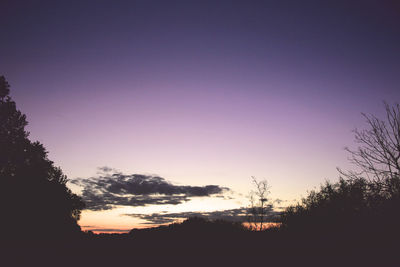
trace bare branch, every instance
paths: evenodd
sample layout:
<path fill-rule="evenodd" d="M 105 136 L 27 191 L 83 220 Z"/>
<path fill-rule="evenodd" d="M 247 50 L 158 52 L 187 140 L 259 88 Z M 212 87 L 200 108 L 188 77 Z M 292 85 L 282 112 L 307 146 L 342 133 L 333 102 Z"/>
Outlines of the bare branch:
<path fill-rule="evenodd" d="M 265 219 L 267 215 L 268 210 L 272 208 L 272 205 L 268 203 L 268 199 L 267 197 L 270 192 L 268 182 L 265 180 L 259 181 L 252 175 L 252 181 L 256 190 L 249 192 L 250 208 L 250 213 L 248 217 L 248 221 L 251 226 L 254 230 L 258 230 L 260 231 L 264 229 L 264 225 Z"/>
<path fill-rule="evenodd" d="M 356 129 L 353 131 L 355 136 L 355 141 L 359 146 L 355 151 L 348 148 L 344 148 L 350 155 L 349 161 L 357 167 L 360 171 L 349 171 L 345 172 L 339 169 L 338 170 L 340 174 L 350 179 L 355 179 L 366 178 L 370 181 L 374 182 L 379 188 L 387 187 L 386 182 L 391 179 L 398 176 L 400 172 L 400 165 L 399 161 L 400 157 L 400 105 L 398 104 L 391 107 L 385 101 L 386 119 L 385 121 L 371 115 L 362 114 L 366 120 L 369 129 L 363 130 Z"/>

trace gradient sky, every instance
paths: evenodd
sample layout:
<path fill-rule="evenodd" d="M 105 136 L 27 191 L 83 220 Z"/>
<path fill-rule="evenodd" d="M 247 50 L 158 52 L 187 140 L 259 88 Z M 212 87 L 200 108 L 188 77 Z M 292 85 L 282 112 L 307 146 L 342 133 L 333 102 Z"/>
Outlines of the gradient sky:
<path fill-rule="evenodd" d="M 11 95 L 21 111 L 27 115 L 31 139 L 41 141 L 49 151 L 49 158 L 67 174 L 69 179 L 95 177 L 99 167 L 107 166 L 127 174 L 156 174 L 176 184 L 198 186 L 213 184 L 232 188 L 231 197 L 227 199 L 214 197 L 200 198 L 178 205 L 156 205 L 136 208 L 126 207 L 105 211 L 84 211 L 80 224 L 94 228 L 127 229 L 141 225 L 139 220 L 120 214 L 131 213 L 206 211 L 237 208 L 248 205 L 244 196 L 251 188 L 251 176 L 267 179 L 271 186 L 271 197 L 291 202 L 328 179 L 333 181 L 339 177 L 335 167 L 350 168 L 343 147 L 353 145 L 352 129 L 366 126 L 360 112 L 382 116 L 384 111 L 382 101 L 400 102 L 400 5 L 395 1 L 111 1 L 29 1 L 3 0 L 0 5 L 0 75 L 4 75 L 11 85 Z M 80 189 L 71 183 L 71 188 L 79 194 Z"/>

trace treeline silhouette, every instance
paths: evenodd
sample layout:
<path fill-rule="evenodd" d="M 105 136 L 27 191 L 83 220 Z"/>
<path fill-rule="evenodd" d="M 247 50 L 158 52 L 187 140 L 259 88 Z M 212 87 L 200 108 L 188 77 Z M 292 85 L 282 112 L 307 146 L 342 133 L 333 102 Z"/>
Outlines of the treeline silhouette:
<path fill-rule="evenodd" d="M 84 204 L 80 197 L 70 191 L 66 185 L 67 179 L 60 168 L 54 166 L 53 162 L 48 159 L 47 152 L 42 144 L 38 142 L 32 142 L 28 139 L 29 133 L 24 129 L 27 125 L 26 116 L 16 109 L 16 105 L 9 95 L 9 85 L 4 76 L 0 76 L 0 198 L 2 217 L 1 239 L 40 239 L 51 239 L 70 238 L 80 233 L 80 228 L 77 221 Z"/>
<path fill-rule="evenodd" d="M 382 125 L 370 120 L 373 130 L 368 133 L 376 139 L 366 139 L 372 146 L 372 151 L 362 149 L 355 152 L 354 158 L 364 172 L 344 174 L 337 183 L 326 182 L 320 189 L 311 191 L 300 203 L 288 207 L 280 216 L 281 226 L 254 232 L 241 223 L 193 217 L 179 223 L 144 229 L 132 229 L 128 234 L 94 234 L 90 231 L 82 232 L 77 222 L 85 205 L 81 198 L 66 188 L 67 177 L 48 159 L 46 149 L 38 142 L 31 142 L 28 138 L 29 134 L 25 129 L 27 124 L 26 117 L 19 111 L 9 95 L 9 85 L 3 76 L 0 76 L 0 199 L 2 215 L 1 241 L 5 260 L 10 260 L 14 266 L 25 266 L 37 260 L 45 260 L 44 265 L 105 265 L 130 262 L 145 261 L 149 264 L 160 262 L 217 265 L 242 265 L 271 263 L 326 266 L 332 264 L 344 266 L 376 265 L 395 266 L 400 234 L 400 179 L 399 175 L 400 141 L 400 108 L 390 110 L 394 114 L 389 121 L 393 131 L 385 138 L 385 130 L 379 129 Z M 378 160 L 375 151 L 384 158 L 370 167 L 357 157 L 372 156 L 372 160 Z M 372 173 L 379 175 L 365 176 Z"/>
<path fill-rule="evenodd" d="M 307 234 L 342 235 L 348 238 L 353 237 L 360 237 L 364 236 L 377 238 L 382 237 L 387 241 L 393 238 L 393 234 L 399 235 L 400 231 L 400 180 L 398 176 L 383 181 L 379 184 L 365 179 L 354 179 L 350 180 L 341 178 L 337 183 L 326 182 L 318 191 L 313 190 L 303 199 L 301 203 L 287 208 L 281 215 L 282 230 Z"/>
<path fill-rule="evenodd" d="M 223 237 L 227 237 L 231 235 L 243 233 L 247 230 L 242 223 L 238 222 L 233 222 L 225 220 L 209 220 L 205 218 L 197 217 L 191 217 L 180 223 L 173 223 L 165 226 L 161 226 L 153 228 L 136 229 L 132 229 L 129 233 L 131 237 L 139 239 L 143 238 L 147 238 L 151 236 L 159 236 L 165 238 L 174 236 L 176 238 L 185 238 L 189 236 L 192 238 L 203 239 L 201 238 Z"/>

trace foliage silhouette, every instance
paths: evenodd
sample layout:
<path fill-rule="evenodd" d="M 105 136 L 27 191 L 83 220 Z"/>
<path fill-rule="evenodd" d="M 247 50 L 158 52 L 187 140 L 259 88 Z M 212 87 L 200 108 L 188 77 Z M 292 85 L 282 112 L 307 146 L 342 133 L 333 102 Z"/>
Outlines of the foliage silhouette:
<path fill-rule="evenodd" d="M 26 116 L 16 109 L 16 105 L 9 95 L 9 85 L 4 76 L 0 76 L 0 195 L 0 200 L 3 217 L 2 222 L 3 227 L 2 234 L 3 238 L 24 239 L 39 239 L 70 237 L 80 233 L 80 228 L 77 223 L 84 204 L 80 198 L 69 190 L 66 185 L 67 179 L 60 168 L 54 166 L 53 162 L 48 159 L 47 152 L 42 144 L 38 142 L 32 142 L 28 139 L 29 133 L 24 129 L 27 124 Z"/>
<path fill-rule="evenodd" d="M 372 116 L 366 118 L 370 129 L 355 132 L 356 142 L 362 145 L 355 151 L 348 150 L 352 156 L 351 160 L 362 170 L 358 172 L 353 171 L 347 172 L 339 171 L 346 176 L 341 177 L 337 183 L 326 182 L 319 191 L 313 190 L 298 204 L 288 207 L 281 216 L 282 229 L 292 233 L 310 237 L 322 236 L 341 244 L 337 239 L 341 239 L 360 245 L 364 243 L 376 248 L 376 244 L 384 244 L 389 246 L 395 243 L 400 236 L 400 213 L 400 178 L 397 167 L 399 163 L 400 151 L 399 139 L 400 133 L 400 119 L 399 104 L 392 108 L 386 105 L 387 117 L 387 123 Z M 391 133 L 384 125 L 390 125 Z"/>

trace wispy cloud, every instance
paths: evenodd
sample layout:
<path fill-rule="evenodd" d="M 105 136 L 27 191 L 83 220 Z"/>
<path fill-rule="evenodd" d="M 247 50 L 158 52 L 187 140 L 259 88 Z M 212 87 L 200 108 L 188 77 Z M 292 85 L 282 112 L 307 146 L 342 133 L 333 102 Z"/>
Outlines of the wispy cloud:
<path fill-rule="evenodd" d="M 217 219 L 221 219 L 230 221 L 245 222 L 247 217 L 249 213 L 247 208 L 239 208 L 235 209 L 232 209 L 216 211 L 208 212 L 191 212 L 169 213 L 164 213 L 142 214 L 124 214 L 125 216 L 129 216 L 141 219 L 147 221 L 143 224 L 165 224 L 174 222 L 180 219 L 185 219 L 191 217 L 202 217 L 213 220 Z M 279 216 L 279 212 L 274 211 L 271 206 L 266 212 L 264 220 L 267 221 L 273 221 Z"/>

